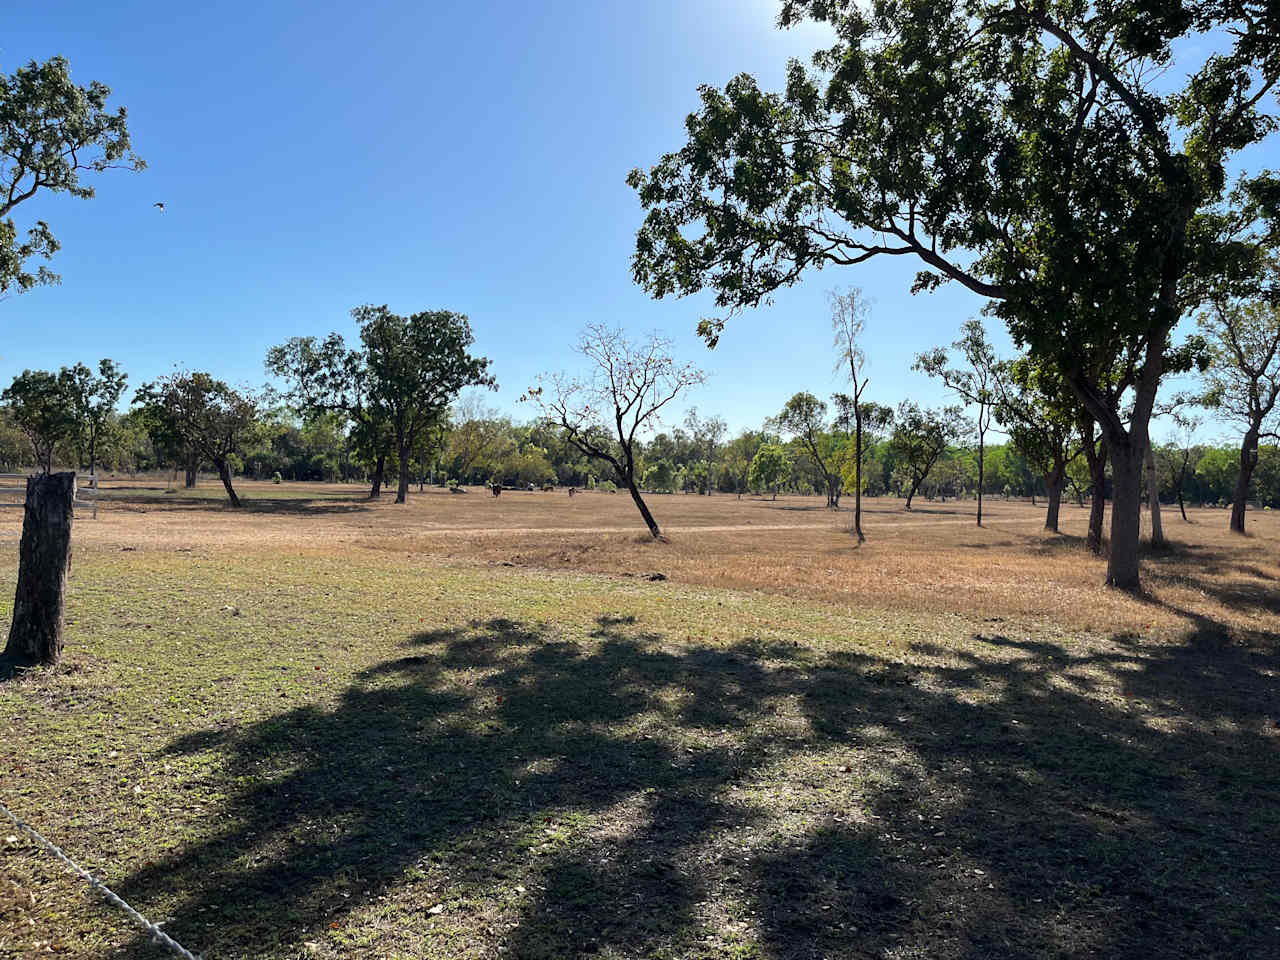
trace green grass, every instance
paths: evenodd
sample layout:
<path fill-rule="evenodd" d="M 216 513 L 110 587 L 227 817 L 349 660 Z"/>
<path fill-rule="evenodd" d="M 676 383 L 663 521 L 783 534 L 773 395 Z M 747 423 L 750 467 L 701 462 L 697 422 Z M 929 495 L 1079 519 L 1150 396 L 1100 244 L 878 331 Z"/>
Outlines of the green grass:
<path fill-rule="evenodd" d="M 417 558 L 282 556 L 264 565 L 221 554 L 82 551 L 76 555 L 66 667 L 0 685 L 0 798 L 105 876 L 120 893 L 209 960 L 242 957 L 895 957 L 1272 956 L 1280 939 L 1280 769 L 1275 650 L 1228 645 L 1211 627 L 1169 643 L 1131 637 L 1063 637 L 1047 626 L 858 614 L 810 602 L 646 582 L 431 564 Z M 51 859 L 1 831 L 0 956 L 161 957 L 116 911 L 84 893 Z"/>

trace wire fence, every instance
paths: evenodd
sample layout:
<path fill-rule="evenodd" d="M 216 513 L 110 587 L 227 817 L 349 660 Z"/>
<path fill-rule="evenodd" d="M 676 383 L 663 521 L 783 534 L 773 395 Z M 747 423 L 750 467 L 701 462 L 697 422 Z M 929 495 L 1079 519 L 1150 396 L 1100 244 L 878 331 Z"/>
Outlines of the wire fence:
<path fill-rule="evenodd" d="M 25 504 L 27 474 L 0 474 L 0 509 L 22 508 Z M 74 506 L 89 508 L 92 519 L 97 519 L 99 489 L 97 476 L 93 474 L 78 475 L 75 490 Z"/>
<path fill-rule="evenodd" d="M 99 879 L 74 861 L 59 847 L 17 816 L 4 804 L 0 801 L 0 811 L 21 831 L 33 840 L 42 849 L 53 856 L 78 875 L 96 892 L 122 911 L 149 935 L 152 942 L 167 949 L 184 960 L 201 960 L 200 956 L 191 952 L 162 930 L 159 924 L 153 923 L 108 887 Z"/>

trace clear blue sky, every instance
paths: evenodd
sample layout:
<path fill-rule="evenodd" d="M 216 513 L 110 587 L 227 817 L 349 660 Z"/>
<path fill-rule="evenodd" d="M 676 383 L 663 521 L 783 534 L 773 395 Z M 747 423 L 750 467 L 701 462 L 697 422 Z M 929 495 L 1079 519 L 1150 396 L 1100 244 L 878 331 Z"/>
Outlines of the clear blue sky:
<path fill-rule="evenodd" d="M 78 83 L 101 80 L 128 109 L 135 149 L 150 165 L 141 175 L 116 170 L 98 177 L 96 199 L 36 198 L 15 211 L 20 229 L 36 217 L 46 219 L 64 246 L 51 263 L 64 282 L 4 301 L 0 382 L 26 367 L 47 368 L 109 356 L 122 362 L 133 387 L 180 364 L 238 383 L 263 384 L 265 350 L 291 336 L 354 331 L 347 312 L 358 303 L 387 303 L 399 313 L 442 307 L 466 313 L 502 387 L 491 402 L 523 419 L 532 413 L 514 402 L 539 372 L 574 368 L 568 347 L 583 324 L 595 321 L 666 333 L 713 377 L 690 402 L 738 427 L 756 426 L 801 388 L 825 395 L 836 389 L 825 294 L 831 288 L 858 285 L 875 301 L 866 341 L 874 400 L 941 402 L 940 388 L 908 369 L 915 352 L 951 340 L 983 301 L 958 288 L 912 298 L 908 291 L 915 264 L 876 261 L 870 267 L 816 272 L 767 307 L 735 319 L 714 352 L 693 335 L 698 317 L 715 312 L 709 297 L 654 302 L 630 282 L 629 263 L 641 209 L 624 176 L 683 143 L 683 117 L 697 105 L 696 87 L 751 71 L 766 88 L 779 88 L 788 56 L 806 55 L 826 39 L 821 29 L 776 30 L 777 0 L 656 0 L 652 2 L 437 2 L 106 3 L 49 1 L 7 4 L 0 70 L 64 54 Z"/>

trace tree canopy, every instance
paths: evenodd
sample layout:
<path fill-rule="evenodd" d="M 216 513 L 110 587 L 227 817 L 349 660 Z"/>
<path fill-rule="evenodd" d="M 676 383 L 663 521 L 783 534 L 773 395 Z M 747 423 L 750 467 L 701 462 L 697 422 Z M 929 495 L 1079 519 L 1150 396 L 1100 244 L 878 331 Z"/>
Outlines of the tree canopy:
<path fill-rule="evenodd" d="M 44 63 L 33 61 L 9 75 L 0 75 L 0 295 L 58 281 L 58 276 L 42 264 L 33 271 L 27 264 L 32 257 L 50 259 L 60 246 L 46 222 L 38 219 L 22 236 L 11 215 L 15 208 L 41 191 L 65 193 L 78 198 L 93 198 L 94 187 L 82 181 L 82 173 L 99 173 L 115 166 L 140 171 L 146 164 L 132 152 L 125 108 L 107 109 L 110 88 L 96 81 L 84 88 L 73 83 L 66 58 L 54 57 Z"/>

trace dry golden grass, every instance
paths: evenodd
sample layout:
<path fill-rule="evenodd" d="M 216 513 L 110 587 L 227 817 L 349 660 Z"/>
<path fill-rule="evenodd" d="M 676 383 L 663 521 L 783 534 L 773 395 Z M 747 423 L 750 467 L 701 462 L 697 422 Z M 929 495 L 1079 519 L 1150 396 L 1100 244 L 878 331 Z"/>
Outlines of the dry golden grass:
<path fill-rule="evenodd" d="M 626 493 L 506 492 L 497 499 L 477 487 L 463 496 L 435 488 L 413 492 L 407 505 L 366 501 L 361 487 L 320 484 L 241 483 L 247 506 L 239 511 L 226 507 L 217 484 L 205 484 L 195 493 L 166 493 L 164 483 L 107 482 L 98 521 L 77 523 L 76 540 L 88 548 L 223 551 L 254 555 L 297 551 L 317 556 L 375 552 L 477 563 L 498 563 L 634 577 L 660 573 L 676 582 L 787 595 L 866 612 L 903 611 L 1040 624 L 1073 632 L 1180 633 L 1209 624 L 1240 640 L 1274 633 L 1280 608 L 1275 586 L 1280 573 L 1280 521 L 1270 512 L 1250 513 L 1248 538 L 1229 533 L 1225 510 L 1191 509 L 1186 523 L 1174 507 L 1165 511 L 1165 530 L 1173 546 L 1145 558 L 1146 597 L 1135 598 L 1104 588 L 1105 563 L 1083 547 L 1088 511 L 1069 503 L 1062 508 L 1062 535 L 1043 531 L 1043 505 L 987 500 L 984 528 L 975 527 L 973 501 L 940 504 L 919 500 L 909 513 L 897 499 L 865 500 L 866 543 L 859 546 L 849 532 L 851 513 L 828 511 L 817 497 L 748 498 L 653 495 L 648 500 L 670 542 L 650 542 Z M 16 536 L 18 511 L 5 511 L 0 530 Z"/>

